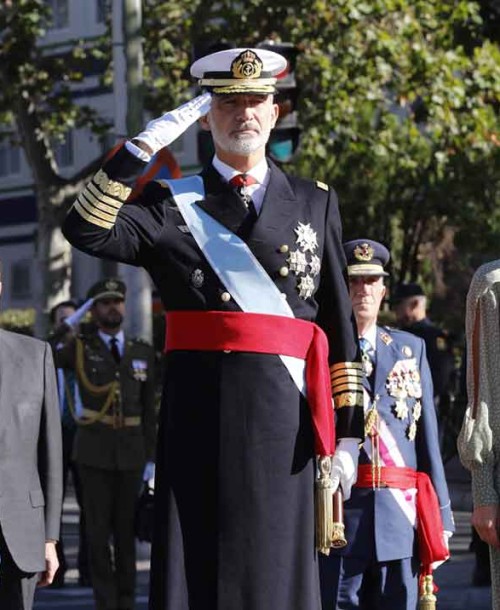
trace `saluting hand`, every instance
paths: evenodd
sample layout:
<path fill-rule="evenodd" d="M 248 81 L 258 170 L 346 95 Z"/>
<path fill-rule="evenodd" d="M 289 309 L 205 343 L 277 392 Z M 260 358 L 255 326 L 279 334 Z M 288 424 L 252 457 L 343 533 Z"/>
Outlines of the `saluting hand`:
<path fill-rule="evenodd" d="M 500 519 L 499 504 L 490 504 L 492 505 L 487 505 L 475 507 L 472 515 L 471 522 L 481 539 L 489 545 L 500 549 L 499 531 Z"/>
<path fill-rule="evenodd" d="M 49 541 L 45 543 L 45 559 L 46 569 L 40 575 L 39 580 L 37 584 L 38 587 L 44 587 L 50 585 L 53 581 L 56 573 L 59 567 L 59 561 L 57 556 L 56 547 L 56 543 L 53 541 Z"/>

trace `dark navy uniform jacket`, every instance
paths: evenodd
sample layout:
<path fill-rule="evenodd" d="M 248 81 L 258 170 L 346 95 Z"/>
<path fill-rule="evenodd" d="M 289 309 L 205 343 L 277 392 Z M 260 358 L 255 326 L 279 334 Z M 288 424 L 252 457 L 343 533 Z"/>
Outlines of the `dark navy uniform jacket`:
<path fill-rule="evenodd" d="M 313 440 L 309 410 L 278 355 L 268 354 L 174 351 L 167 354 L 157 454 L 157 526 L 153 544 L 151 608 L 179 610 L 218 609 L 272 610 L 294 606 L 303 610 L 319 610 L 320 604 L 317 561 L 314 549 L 314 512 L 313 483 L 315 476 Z M 210 165 L 203 173 L 206 198 L 198 206 L 234 232 L 240 234 L 288 302 L 297 318 L 317 322 L 327 334 L 330 345 L 330 365 L 341 363 L 347 375 L 353 362 L 360 362 L 347 284 L 336 193 L 325 185 L 289 177 L 270 162 L 270 177 L 259 218 L 251 228 L 246 222 L 247 208 L 234 189 Z M 208 265 L 178 210 L 168 188 L 151 182 L 137 201 L 123 205 L 130 192 L 130 186 L 145 165 L 123 148 L 103 168 L 77 199 L 62 229 L 71 243 L 87 253 L 145 267 L 154 280 L 166 310 L 239 311 L 239 307 Z M 337 412 L 337 437 L 363 437 L 362 393 L 350 394 Z"/>
<path fill-rule="evenodd" d="M 430 477 L 438 497 L 444 529 L 454 532 L 454 526 L 448 491 L 439 446 L 431 376 L 427 360 L 424 341 L 406 332 L 377 326 L 376 363 L 372 385 L 365 378 L 365 386 L 371 402 L 377 396 L 377 409 L 388 430 L 386 438 L 393 439 L 394 444 L 387 447 L 397 466 L 404 465 L 416 470 L 426 472 Z M 372 557 L 381 562 L 406 558 L 417 554 L 415 529 L 409 518 L 415 511 L 407 508 L 414 503 L 405 499 L 403 493 L 395 494 L 388 488 L 370 489 L 353 488 L 350 500 L 345 503 L 346 538 L 349 544 L 339 553 L 362 557 Z M 367 435 L 360 456 L 359 464 L 370 464 L 372 452 L 370 439 Z M 410 396 L 400 397 L 408 391 L 398 391 L 397 384 L 409 380 L 404 371 L 409 371 L 415 381 L 410 387 Z M 381 449 L 382 459 L 385 452 Z"/>

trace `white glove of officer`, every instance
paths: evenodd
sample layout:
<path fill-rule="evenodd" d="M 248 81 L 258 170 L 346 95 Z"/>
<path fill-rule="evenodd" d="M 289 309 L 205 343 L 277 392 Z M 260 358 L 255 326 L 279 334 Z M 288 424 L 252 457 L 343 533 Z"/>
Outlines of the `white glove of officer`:
<path fill-rule="evenodd" d="M 444 563 L 446 562 L 449 557 L 449 539 L 453 534 L 451 531 L 445 530 L 443 532 L 443 538 L 445 546 L 448 551 L 448 558 L 444 560 L 433 562 L 431 565 L 432 569 L 435 570 L 439 567 Z"/>
<path fill-rule="evenodd" d="M 339 442 L 332 460 L 332 466 L 331 477 L 333 484 L 334 493 L 340 484 L 344 496 L 344 500 L 349 500 L 351 493 L 351 489 L 357 479 L 357 470 L 359 454 L 359 446 L 360 440 L 352 438 L 342 438 Z"/>
<path fill-rule="evenodd" d="M 155 475 L 155 462 L 147 462 L 144 469 L 143 476 L 143 481 L 147 484 L 150 489 L 154 489 Z"/>
<path fill-rule="evenodd" d="M 211 93 L 203 93 L 203 94 L 180 106 L 176 109 L 168 112 L 158 118 L 154 119 L 147 123 L 145 130 L 138 134 L 134 139 L 143 142 L 150 150 L 151 156 L 175 140 L 191 125 L 201 117 L 207 114 L 210 108 L 211 102 Z M 131 146 L 127 142 L 127 147 L 131 152 L 135 152 Z"/>
<path fill-rule="evenodd" d="M 64 319 L 64 323 L 73 329 L 75 328 L 86 313 L 92 306 L 95 298 L 90 298 L 82 304 L 74 313 Z"/>

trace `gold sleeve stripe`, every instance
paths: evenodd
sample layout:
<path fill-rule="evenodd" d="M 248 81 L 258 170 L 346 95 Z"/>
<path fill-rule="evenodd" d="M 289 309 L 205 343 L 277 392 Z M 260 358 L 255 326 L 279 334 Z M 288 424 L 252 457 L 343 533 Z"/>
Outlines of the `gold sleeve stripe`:
<path fill-rule="evenodd" d="M 132 189 L 124 184 L 110 179 L 105 172 L 101 169 L 96 174 L 93 179 L 93 181 L 98 187 L 104 193 L 115 199 L 125 202 L 129 196 Z"/>
<path fill-rule="evenodd" d="M 118 210 L 122 207 L 123 203 L 122 201 L 109 197 L 104 194 L 95 186 L 93 182 L 87 184 L 86 190 L 90 191 L 94 195 L 101 201 L 106 204 L 113 208 Z"/>
<path fill-rule="evenodd" d="M 73 207 L 78 214 L 83 218 L 89 222 L 97 226 L 107 229 L 111 229 L 114 225 L 114 223 L 106 222 L 102 221 L 86 211 L 81 205 L 78 200 L 74 203 Z"/>
<path fill-rule="evenodd" d="M 334 397 L 334 403 L 335 409 L 339 409 L 344 407 L 348 407 L 363 406 L 363 394 L 360 392 L 344 392 Z"/>
<path fill-rule="evenodd" d="M 94 211 L 88 208 L 90 207 L 95 209 L 95 214 L 107 220 L 111 221 L 115 220 L 119 210 L 110 207 L 104 204 L 94 197 L 91 192 L 85 189 L 83 192 L 81 192 L 78 198 L 82 203 L 85 202 L 85 207 L 90 211 Z"/>
<path fill-rule="evenodd" d="M 106 213 L 102 211 L 96 206 L 89 202 L 84 196 L 81 192 L 77 200 L 84 209 L 91 214 L 105 221 L 113 224 L 116 220 L 116 214 L 112 215 Z"/>
<path fill-rule="evenodd" d="M 335 394 L 344 391 L 360 391 L 362 390 L 362 386 L 358 383 L 342 383 L 334 386 L 333 390 Z"/>
<path fill-rule="evenodd" d="M 360 380 L 363 378 L 362 371 L 350 371 L 347 373 L 343 371 L 342 372 L 332 373 L 330 376 L 332 382 L 340 380 L 347 380 L 351 381 Z"/>
<path fill-rule="evenodd" d="M 362 366 L 361 363 L 357 362 L 342 362 L 334 364 L 330 367 L 330 371 L 333 373 L 339 370 L 344 370 L 347 372 L 353 372 L 348 370 L 350 369 L 357 369 L 362 370 Z"/>

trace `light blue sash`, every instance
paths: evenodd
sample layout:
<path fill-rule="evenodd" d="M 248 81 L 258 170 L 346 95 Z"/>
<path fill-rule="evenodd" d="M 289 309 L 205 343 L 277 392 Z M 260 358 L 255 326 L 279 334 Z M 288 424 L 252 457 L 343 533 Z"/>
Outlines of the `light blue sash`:
<path fill-rule="evenodd" d="M 221 282 L 244 312 L 276 315 L 294 317 L 293 311 L 265 270 L 253 254 L 245 242 L 199 207 L 196 202 L 204 199 L 204 185 L 201 176 L 191 176 L 183 179 L 159 181 L 168 185 L 187 226 L 202 252 Z M 305 395 L 305 361 L 292 356 L 279 355 L 300 391 Z"/>

